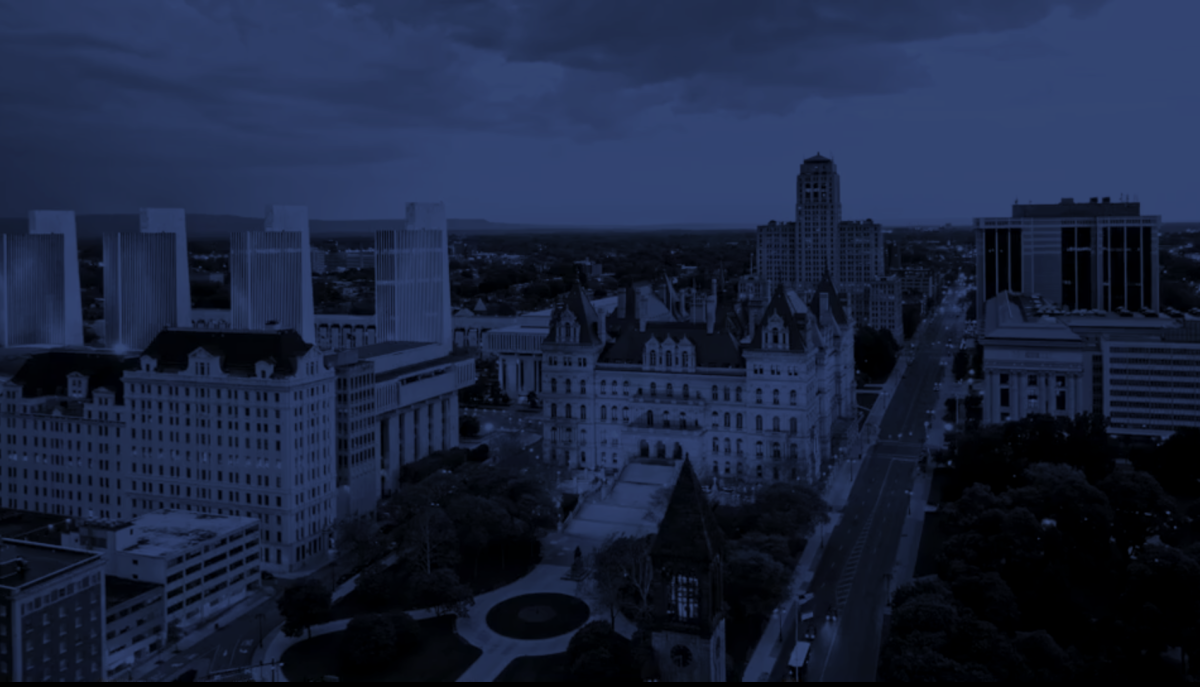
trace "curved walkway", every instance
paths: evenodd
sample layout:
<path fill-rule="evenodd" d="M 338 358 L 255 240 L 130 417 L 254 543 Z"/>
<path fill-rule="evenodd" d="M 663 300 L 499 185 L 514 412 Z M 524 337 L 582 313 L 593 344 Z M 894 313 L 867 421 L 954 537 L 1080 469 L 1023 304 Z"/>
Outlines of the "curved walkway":
<path fill-rule="evenodd" d="M 456 630 L 465 641 L 483 651 L 482 655 L 458 679 L 463 682 L 492 682 L 516 657 L 546 655 L 564 652 L 574 632 L 544 640 L 523 640 L 507 638 L 494 632 L 487 626 L 486 617 L 492 607 L 504 600 L 530 593 L 559 593 L 576 595 L 577 582 L 561 579 L 570 571 L 568 566 L 543 563 L 537 566 L 526 576 L 505 587 L 477 596 L 468 617 L 457 619 Z M 254 678 L 262 682 L 287 682 L 276 664 L 288 648 L 308 638 L 307 633 L 299 637 L 286 637 L 279 626 L 271 631 L 265 641 L 266 648 L 255 662 Z M 342 619 L 312 627 L 312 636 L 341 631 L 348 625 L 350 619 Z M 633 624 L 618 614 L 616 631 L 629 638 L 636 629 Z M 592 607 L 590 620 L 611 620 L 607 609 Z M 435 616 L 429 608 L 409 612 L 417 620 Z"/>

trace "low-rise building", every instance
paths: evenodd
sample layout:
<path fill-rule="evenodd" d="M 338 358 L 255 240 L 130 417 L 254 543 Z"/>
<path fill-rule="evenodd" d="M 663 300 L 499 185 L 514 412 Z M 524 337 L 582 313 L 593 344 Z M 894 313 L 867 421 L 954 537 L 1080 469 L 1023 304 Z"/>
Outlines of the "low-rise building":
<path fill-rule="evenodd" d="M 244 599 L 250 586 L 260 581 L 262 565 L 261 527 L 257 518 L 165 509 L 146 513 L 128 522 L 84 521 L 76 532 L 64 536 L 64 543 L 82 548 L 107 551 L 106 573 L 117 578 L 165 586 L 166 624 L 177 623 L 185 631 Z"/>
<path fill-rule="evenodd" d="M 100 554 L 47 544 L 5 539 L 0 541 L 0 679 L 13 682 L 53 681 L 58 682 L 104 682 L 105 639 L 104 634 L 105 589 L 104 558 Z"/>
<path fill-rule="evenodd" d="M 107 575 L 105 585 L 106 597 L 105 631 L 106 647 L 105 674 L 108 681 L 124 674 L 163 648 L 167 639 L 167 624 L 164 585 L 133 580 Z"/>

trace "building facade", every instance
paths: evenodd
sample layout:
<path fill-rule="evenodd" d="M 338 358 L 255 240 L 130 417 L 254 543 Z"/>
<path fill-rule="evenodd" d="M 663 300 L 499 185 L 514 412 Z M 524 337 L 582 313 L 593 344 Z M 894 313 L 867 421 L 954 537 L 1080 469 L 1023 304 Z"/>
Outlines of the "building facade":
<path fill-rule="evenodd" d="M 632 459 L 692 459 L 704 479 L 723 478 L 752 480 L 817 479 L 822 461 L 832 459 L 831 443 L 839 419 L 853 418 L 853 322 L 828 277 L 806 305 L 795 292 L 781 288 L 761 310 L 719 308 L 715 293 L 708 298 L 705 322 L 652 322 L 641 315 L 632 289 L 624 316 L 606 325 L 577 288 L 556 312 L 543 347 L 544 459 L 586 471 L 614 473 Z"/>
<path fill-rule="evenodd" d="M 475 359 L 468 355 L 443 355 L 442 347 L 432 344 L 387 342 L 342 351 L 325 359 L 336 372 L 337 404 L 337 451 L 338 517 L 358 517 L 374 513 L 379 500 L 390 495 L 398 483 L 400 470 L 403 466 L 437 451 L 455 447 L 459 442 L 458 414 L 458 391 L 475 383 Z"/>
<path fill-rule="evenodd" d="M 1068 198 L 1055 205 L 1013 205 L 1012 218 L 980 218 L 975 220 L 977 275 L 977 309 L 981 312 L 987 300 L 1005 291 L 1038 295 L 1068 310 L 1158 311 L 1159 232 L 1162 217 L 1142 215 L 1139 202 L 1110 203 L 1109 198 L 1093 199 L 1084 205 Z"/>
<path fill-rule="evenodd" d="M 83 342 L 82 310 L 75 222 L 75 214 L 70 211 L 30 211 L 28 229 L 0 235 L 0 347 L 33 345 L 82 346 Z"/>
<path fill-rule="evenodd" d="M 994 423 L 1018 420 L 1034 413 L 1071 417 L 1086 412 L 1101 414 L 1110 419 L 1109 433 L 1164 438 L 1180 427 L 1200 427 L 1200 321 L 1190 316 L 1171 317 L 1105 314 L 1075 315 L 1031 296 L 1003 293 L 987 301 L 982 344 L 984 348 L 983 421 Z"/>
<path fill-rule="evenodd" d="M 102 682 L 105 677 L 104 601 L 105 595 L 104 559 L 101 555 L 52 545 L 5 539 L 0 543 L 0 676 L 7 681 Z"/>
<path fill-rule="evenodd" d="M 261 537 L 262 525 L 258 518 L 179 510 L 164 509 L 144 513 L 126 522 L 89 520 L 80 523 L 78 530 L 64 536 L 64 544 L 105 552 L 107 575 L 137 583 L 149 583 L 163 587 L 166 624 L 177 623 L 182 629 L 189 629 L 244 599 L 250 586 L 260 580 L 263 552 Z"/>
<path fill-rule="evenodd" d="M 243 330 L 265 330 L 272 326 L 297 331 L 303 340 L 310 343 L 315 342 L 314 309 L 312 283 L 311 250 L 307 208 L 298 206 L 268 206 L 263 231 L 236 232 L 230 238 L 231 326 Z"/>
<path fill-rule="evenodd" d="M 453 340 L 451 316 L 448 234 L 444 205 L 440 203 L 408 203 L 406 211 L 406 222 L 403 229 L 378 231 L 376 235 L 376 325 L 378 340 L 435 343 L 449 351 Z"/>
<path fill-rule="evenodd" d="M 161 332 L 141 356 L 129 358 L 83 351 L 51 351 L 29 357 L 6 385 L 1 441 L 6 455 L 2 493 L 10 507 L 87 518 L 123 520 L 165 508 L 258 518 L 264 531 L 264 571 L 293 571 L 311 556 L 327 551 L 336 502 L 335 370 L 326 368 L 322 354 L 292 331 L 274 332 L 168 329 Z"/>
<path fill-rule="evenodd" d="M 831 272 L 834 283 L 840 285 L 845 283 L 840 272 L 841 261 L 840 254 L 841 243 L 838 238 L 838 230 L 842 220 L 842 208 L 840 198 L 840 177 L 832 160 L 818 154 L 803 161 L 796 183 L 796 223 L 799 231 L 798 262 L 799 283 L 806 285 L 814 285 L 820 282 L 826 271 Z"/>
<path fill-rule="evenodd" d="M 103 237 L 106 346 L 123 351 L 139 351 L 145 348 L 164 327 L 188 326 L 191 321 L 190 277 L 188 267 L 185 215 L 183 209 L 142 209 L 140 215 L 140 231 L 107 234 Z"/>
<path fill-rule="evenodd" d="M 168 624 L 166 616 L 165 589 L 163 585 L 120 578 L 106 574 L 105 589 L 105 637 L 106 641 L 105 674 L 108 680 L 131 674 L 132 669 L 154 655 L 166 645 Z"/>

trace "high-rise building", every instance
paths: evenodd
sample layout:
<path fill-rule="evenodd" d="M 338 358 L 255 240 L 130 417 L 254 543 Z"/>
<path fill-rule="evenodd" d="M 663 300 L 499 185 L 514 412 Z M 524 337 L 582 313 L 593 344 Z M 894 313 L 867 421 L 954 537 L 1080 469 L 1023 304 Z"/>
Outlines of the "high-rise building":
<path fill-rule="evenodd" d="M 764 289 L 770 290 L 768 283 L 781 285 L 791 288 L 799 288 L 801 284 L 800 273 L 800 255 L 799 251 L 801 243 L 798 227 L 795 222 L 777 222 L 773 220 L 767 224 L 759 226 L 757 230 L 756 254 L 754 264 L 757 281 L 761 283 Z"/>
<path fill-rule="evenodd" d="M 1093 198 L 1085 205 L 1067 197 L 1058 204 L 1013 204 L 1012 218 L 979 218 L 975 220 L 978 284 L 976 305 L 981 316 L 986 302 L 1003 291 L 1040 295 L 1047 301 L 1068 310 L 1157 311 L 1159 306 L 1158 259 L 1160 216 L 1141 215 L 1139 202 L 1110 202 L 1110 198 Z"/>
<path fill-rule="evenodd" d="M 307 208 L 302 206 L 268 206 L 263 231 L 238 232 L 231 235 L 230 261 L 231 315 L 233 328 L 246 330 L 293 329 L 307 342 L 316 342 L 312 283 L 312 259 Z"/>
<path fill-rule="evenodd" d="M 74 211 L 30 211 L 27 230 L 0 235 L 0 347 L 28 345 L 83 345 L 82 311 Z"/>
<path fill-rule="evenodd" d="M 452 334 L 447 223 L 443 203 L 407 203 L 405 225 L 402 229 L 378 231 L 376 235 L 376 330 L 379 342 L 394 341 L 434 343 L 449 351 L 452 344 Z"/>
<path fill-rule="evenodd" d="M 185 215 L 183 209 L 141 209 L 140 231 L 106 234 L 103 239 L 106 344 L 113 349 L 135 351 L 143 350 L 164 327 L 189 326 L 191 321 L 190 285 L 188 272 Z"/>
<path fill-rule="evenodd" d="M 813 286 L 819 283 L 826 270 L 830 271 L 835 284 L 842 285 L 843 281 L 840 269 L 838 231 L 842 213 L 840 198 L 840 179 L 833 161 L 818 154 L 807 159 L 802 163 L 796 186 L 796 219 L 799 235 L 799 280 L 802 285 Z"/>
<path fill-rule="evenodd" d="M 864 221 L 843 221 L 839 223 L 837 231 L 837 263 L 831 266 L 836 282 L 841 288 L 850 289 L 875 282 L 884 278 L 885 274 L 883 229 L 880 225 L 869 219 Z"/>
<path fill-rule="evenodd" d="M 0 679 L 13 682 L 41 681 L 98 683 L 104 681 L 105 641 L 105 594 L 104 557 L 98 554 L 45 544 L 4 538 L 0 543 Z"/>

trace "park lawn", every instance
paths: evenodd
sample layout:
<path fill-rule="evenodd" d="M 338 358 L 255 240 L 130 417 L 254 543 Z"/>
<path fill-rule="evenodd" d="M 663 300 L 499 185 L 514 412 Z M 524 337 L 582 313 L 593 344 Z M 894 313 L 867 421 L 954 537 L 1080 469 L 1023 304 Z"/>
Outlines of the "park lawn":
<path fill-rule="evenodd" d="M 375 673 L 352 678 L 368 682 L 454 682 L 478 659 L 482 651 L 463 640 L 455 631 L 456 616 L 451 615 L 418 621 L 426 640 L 420 649 L 413 655 L 398 657 L 387 667 Z M 281 657 L 284 674 L 291 683 L 319 680 L 325 676 L 340 676 L 338 657 L 343 631 L 316 636 L 293 645 Z"/>
<path fill-rule="evenodd" d="M 499 682 L 569 682 L 569 667 L 567 663 L 567 653 L 562 653 L 540 656 L 526 656 L 518 657 L 508 664 L 494 681 Z"/>

